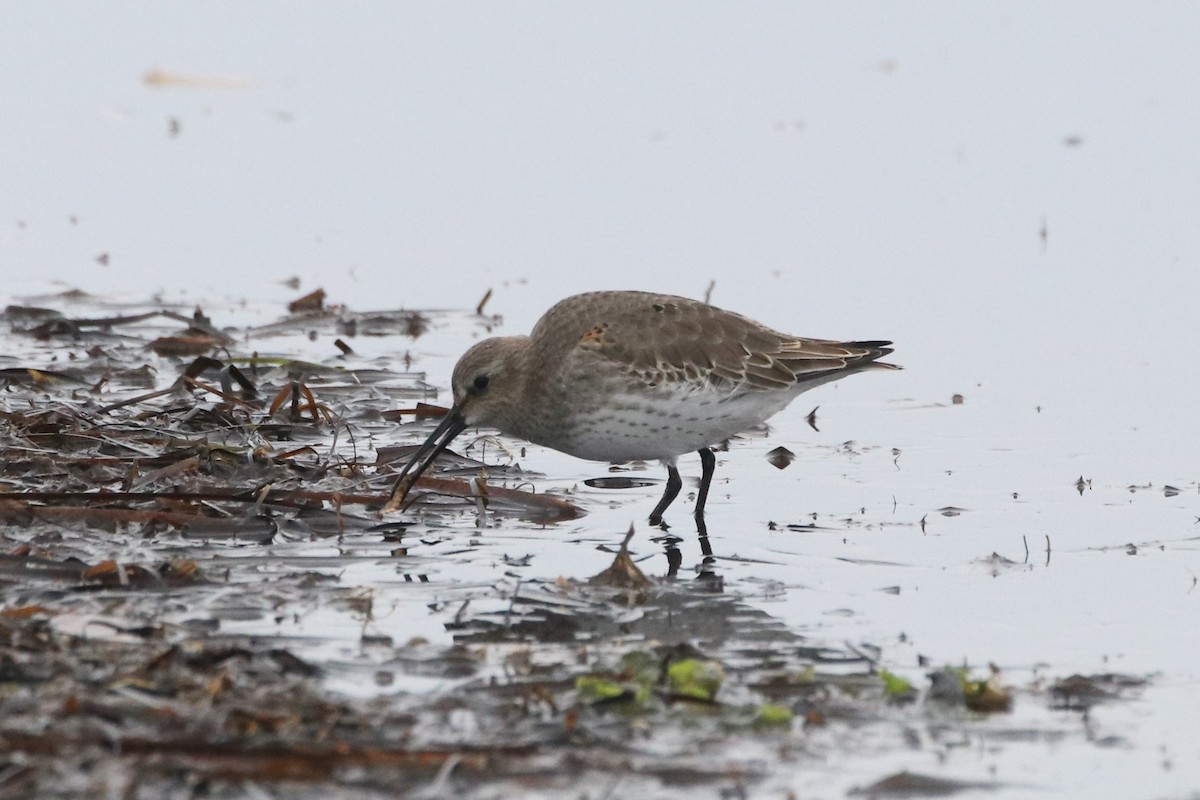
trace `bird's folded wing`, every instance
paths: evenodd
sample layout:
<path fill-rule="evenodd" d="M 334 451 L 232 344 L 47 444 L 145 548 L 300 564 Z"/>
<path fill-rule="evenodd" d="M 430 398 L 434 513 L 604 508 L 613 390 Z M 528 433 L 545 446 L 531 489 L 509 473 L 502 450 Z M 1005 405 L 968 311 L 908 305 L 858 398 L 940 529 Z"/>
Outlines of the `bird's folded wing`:
<path fill-rule="evenodd" d="M 685 299 L 649 296 L 644 304 L 595 314 L 589 321 L 594 323 L 580 336 L 571 355 L 582 366 L 593 359 L 605 362 L 605 368 L 625 375 L 633 382 L 651 386 L 665 384 L 701 389 L 738 387 L 749 390 L 776 390 L 841 372 L 858 371 L 888 352 L 884 342 L 838 342 L 790 337 L 736 314 Z"/>

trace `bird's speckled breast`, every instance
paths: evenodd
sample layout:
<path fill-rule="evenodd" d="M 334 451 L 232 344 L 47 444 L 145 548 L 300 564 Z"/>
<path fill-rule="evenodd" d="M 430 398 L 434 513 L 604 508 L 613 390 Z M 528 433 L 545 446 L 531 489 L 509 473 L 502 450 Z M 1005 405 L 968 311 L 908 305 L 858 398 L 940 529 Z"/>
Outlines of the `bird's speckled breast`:
<path fill-rule="evenodd" d="M 563 419 L 563 425 L 553 442 L 545 443 L 571 455 L 590 460 L 617 462 L 634 460 L 671 459 L 678 455 L 714 445 L 760 423 L 786 406 L 798 392 L 770 393 L 750 392 L 731 395 L 712 392 L 692 392 L 684 394 L 615 394 L 608 397 L 606 403 L 581 408 Z"/>

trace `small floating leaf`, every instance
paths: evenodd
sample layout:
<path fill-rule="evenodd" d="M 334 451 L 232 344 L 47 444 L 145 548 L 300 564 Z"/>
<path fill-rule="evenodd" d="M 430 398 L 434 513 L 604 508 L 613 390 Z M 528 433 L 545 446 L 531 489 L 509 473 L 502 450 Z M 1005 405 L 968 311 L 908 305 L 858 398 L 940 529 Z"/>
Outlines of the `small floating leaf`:
<path fill-rule="evenodd" d="M 791 451 L 784 447 L 780 446 L 768 452 L 767 457 L 768 462 L 780 470 L 784 469 L 792 463 L 795 459 L 795 454 Z"/>

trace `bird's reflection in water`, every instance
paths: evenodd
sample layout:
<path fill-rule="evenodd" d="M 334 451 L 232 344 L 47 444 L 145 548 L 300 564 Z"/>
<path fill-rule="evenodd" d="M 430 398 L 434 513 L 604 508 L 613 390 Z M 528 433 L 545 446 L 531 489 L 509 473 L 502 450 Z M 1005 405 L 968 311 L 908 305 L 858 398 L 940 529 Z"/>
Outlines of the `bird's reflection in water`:
<path fill-rule="evenodd" d="M 702 533 L 698 538 L 702 557 L 700 563 L 696 565 L 696 581 L 706 585 L 707 590 L 716 593 L 723 592 L 723 577 L 716 573 L 716 560 L 708 536 Z M 683 552 L 680 546 L 686 540 L 672 534 L 666 533 L 651 540 L 663 546 L 668 566 L 666 578 L 672 580 L 677 579 L 683 562 Z"/>

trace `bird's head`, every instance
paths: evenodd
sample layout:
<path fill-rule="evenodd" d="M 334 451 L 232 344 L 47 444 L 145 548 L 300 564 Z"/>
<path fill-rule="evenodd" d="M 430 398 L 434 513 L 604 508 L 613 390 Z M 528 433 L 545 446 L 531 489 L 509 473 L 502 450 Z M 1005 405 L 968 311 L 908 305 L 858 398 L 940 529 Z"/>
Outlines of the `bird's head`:
<path fill-rule="evenodd" d="M 518 363 L 518 356 L 529 337 L 499 337 L 485 340 L 474 345 L 459 359 L 452 376 L 453 410 L 462 415 L 468 427 L 492 427 L 504 430 L 509 429 L 508 421 L 522 394 L 521 382 L 525 377 Z"/>
<path fill-rule="evenodd" d="M 499 337 L 485 340 L 473 346 L 459 359 L 452 376 L 453 406 L 401 471 L 385 510 L 408 507 L 404 502 L 409 490 L 460 432 L 469 427 L 493 427 L 508 431 L 512 414 L 520 400 L 523 371 L 518 363 L 529 337 Z"/>

